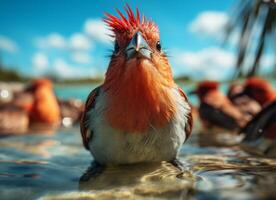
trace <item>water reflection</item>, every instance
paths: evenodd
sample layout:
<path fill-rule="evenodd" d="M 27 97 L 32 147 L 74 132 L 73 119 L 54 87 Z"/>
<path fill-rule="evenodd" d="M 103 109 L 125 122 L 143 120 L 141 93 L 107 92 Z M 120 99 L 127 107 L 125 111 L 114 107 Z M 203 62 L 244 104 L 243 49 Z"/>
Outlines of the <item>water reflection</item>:
<path fill-rule="evenodd" d="M 211 199 L 271 199 L 275 198 L 276 194 L 272 186 L 275 185 L 276 177 L 276 161 L 271 159 L 256 157 L 252 157 L 244 153 L 242 154 L 238 154 L 226 157 L 225 155 L 196 155 L 187 157 L 187 162 L 192 162 L 192 169 L 195 175 L 196 175 L 202 178 L 197 181 L 196 190 L 199 195 L 208 196 L 212 193 L 217 195 Z M 263 185 L 271 186 L 265 188 Z M 240 150 L 236 149 L 237 153 Z"/>
<path fill-rule="evenodd" d="M 19 136 L 0 137 L 0 193 L 1 199 L 18 199 L 18 195 L 23 199 L 143 199 L 270 199 L 275 199 L 276 195 L 273 187 L 276 182 L 276 160 L 253 154 L 232 143 L 228 145 L 220 144 L 222 140 L 217 138 L 225 138 L 229 136 L 215 134 L 203 135 L 194 134 L 187 144 L 182 147 L 180 154 L 180 158 L 187 168 L 183 173 L 169 163 L 142 164 L 130 166 L 108 167 L 96 176 L 89 176 L 85 180 L 79 181 L 90 165 L 92 159 L 90 154 L 83 149 L 78 128 L 59 129 L 56 135 L 39 135 L 35 134 Z"/>
<path fill-rule="evenodd" d="M 144 163 L 133 165 L 110 166 L 103 169 L 102 173 L 95 175 L 91 174 L 91 177 L 85 179 L 88 181 L 80 181 L 80 190 L 86 189 L 90 189 L 88 190 L 94 189 L 98 190 L 105 189 L 109 189 L 114 187 L 128 186 L 158 182 L 166 181 L 171 180 L 181 179 L 185 177 L 192 177 L 192 174 L 188 171 L 181 172 L 180 170 L 171 164 L 166 162 L 160 163 Z M 89 169 L 88 172 L 92 170 L 94 169 Z"/>
<path fill-rule="evenodd" d="M 170 163 L 163 162 L 161 163 L 147 163 L 132 165 L 128 165 L 109 167 L 104 168 L 101 173 L 94 173 L 88 178 L 89 171 L 99 172 L 99 170 L 91 168 L 82 176 L 86 177 L 84 182 L 83 177 L 79 183 L 79 191 L 86 191 L 86 197 L 90 199 L 97 198 L 116 199 L 127 198 L 134 199 L 155 198 L 168 199 L 177 197 L 185 199 L 193 187 L 195 182 L 195 178 L 190 171 L 181 171 Z M 64 194 L 53 197 L 61 199 L 64 198 Z M 75 192 L 75 198 L 77 198 L 77 194 Z M 81 197 L 82 192 L 78 193 Z"/>
<path fill-rule="evenodd" d="M 35 154 L 46 158 L 48 158 L 52 155 L 48 151 L 50 147 L 57 144 L 57 141 L 51 140 L 46 140 L 38 142 L 33 143 L 24 141 L 15 141 L 11 143 L 10 141 L 2 140 L 0 140 L 0 144 L 1 148 L 4 148 L 15 149 L 18 151 Z"/>

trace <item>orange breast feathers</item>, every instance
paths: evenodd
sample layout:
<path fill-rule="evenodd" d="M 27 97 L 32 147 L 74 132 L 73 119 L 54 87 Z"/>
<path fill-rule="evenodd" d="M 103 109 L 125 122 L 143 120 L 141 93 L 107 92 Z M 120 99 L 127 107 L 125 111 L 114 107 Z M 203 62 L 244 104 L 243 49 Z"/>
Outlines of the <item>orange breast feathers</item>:
<path fill-rule="evenodd" d="M 106 95 L 106 104 L 105 116 L 109 123 L 112 127 L 129 132 L 142 133 L 151 127 L 157 128 L 165 126 L 170 120 L 176 111 L 175 100 L 172 93 L 172 88 L 176 87 L 172 75 L 170 66 L 166 54 L 161 48 L 159 30 L 156 24 L 150 20 L 147 20 L 143 15 L 141 19 L 138 9 L 135 15 L 128 5 L 125 9 L 127 16 L 118 11 L 119 17 L 107 14 L 105 21 L 114 34 L 115 46 L 103 86 L 103 90 Z"/>
<path fill-rule="evenodd" d="M 35 92 L 34 93 L 34 102 L 30 111 L 30 116 L 31 122 L 38 122 L 51 124 L 55 124 L 60 122 L 60 109 L 56 98 L 51 88 L 50 88 L 46 86 L 42 86 L 38 88 L 37 88 Z"/>
<path fill-rule="evenodd" d="M 142 133 L 152 126 L 156 128 L 164 126 L 172 117 L 176 110 L 176 106 L 174 100 L 171 89 L 174 84 L 172 82 L 166 81 L 148 60 L 144 60 L 143 62 L 138 64 L 134 61 L 126 67 L 125 72 L 121 74 L 117 71 L 118 74 L 113 77 L 112 85 L 108 84 L 108 81 L 103 85 L 106 92 L 108 108 L 105 114 L 108 121 L 115 128 L 131 132 Z M 123 65 L 121 69 L 124 69 Z"/>

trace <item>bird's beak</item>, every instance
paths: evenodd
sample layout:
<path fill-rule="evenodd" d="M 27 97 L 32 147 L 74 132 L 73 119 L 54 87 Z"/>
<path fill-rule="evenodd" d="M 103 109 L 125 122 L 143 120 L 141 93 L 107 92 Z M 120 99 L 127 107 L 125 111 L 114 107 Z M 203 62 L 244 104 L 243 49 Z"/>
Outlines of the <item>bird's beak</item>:
<path fill-rule="evenodd" d="M 126 48 L 125 53 L 127 60 L 137 57 L 143 57 L 149 59 L 151 59 L 151 55 L 152 51 L 148 44 L 143 37 L 139 32 L 136 32 Z"/>

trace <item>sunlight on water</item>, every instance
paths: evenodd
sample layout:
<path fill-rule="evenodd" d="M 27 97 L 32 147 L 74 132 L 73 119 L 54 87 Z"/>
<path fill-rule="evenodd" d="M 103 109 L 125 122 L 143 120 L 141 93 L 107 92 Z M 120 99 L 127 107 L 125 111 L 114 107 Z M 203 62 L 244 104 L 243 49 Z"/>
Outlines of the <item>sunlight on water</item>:
<path fill-rule="evenodd" d="M 82 146 L 78 129 L 60 129 L 56 135 L 45 135 L 41 136 L 36 134 L 26 136 L 8 137 L 1 138 L 0 143 L 1 148 L 0 155 L 0 185 L 1 189 L 0 196 L 4 199 L 18 199 L 18 195 L 25 199 L 32 199 L 36 198 L 45 199 L 145 199 L 194 199 L 233 199 L 263 199 L 276 196 L 275 191 L 271 186 L 276 184 L 276 160 L 263 158 L 249 155 L 236 146 L 223 147 L 209 146 L 205 144 L 201 148 L 199 144 L 198 135 L 194 134 L 193 138 L 183 147 L 180 153 L 180 158 L 187 168 L 183 173 L 169 163 L 153 164 L 142 164 L 130 166 L 108 167 L 103 172 L 84 181 L 79 180 L 89 167 L 92 159 L 90 155 Z"/>
<path fill-rule="evenodd" d="M 78 126 L 71 128 L 58 130 L 56 134 L 52 133 L 40 135 L 35 132 L 29 135 L 0 137 L 0 193 L 1 199 L 42 199 L 170 199 L 257 199 L 275 199 L 276 193 L 274 187 L 276 183 L 276 160 L 262 157 L 247 153 L 237 144 L 240 138 L 230 134 L 198 134 L 199 130 L 195 129 L 194 134 L 182 148 L 180 154 L 180 159 L 185 165 L 186 169 L 182 172 L 169 163 L 142 164 L 129 166 L 107 167 L 102 172 L 92 176 L 87 172 L 93 157 L 83 148 Z M 90 89 L 85 87 L 77 94 L 80 99 L 85 99 Z M 56 88 L 58 95 L 63 96 L 60 88 Z M 68 98 L 74 94 L 66 94 Z"/>

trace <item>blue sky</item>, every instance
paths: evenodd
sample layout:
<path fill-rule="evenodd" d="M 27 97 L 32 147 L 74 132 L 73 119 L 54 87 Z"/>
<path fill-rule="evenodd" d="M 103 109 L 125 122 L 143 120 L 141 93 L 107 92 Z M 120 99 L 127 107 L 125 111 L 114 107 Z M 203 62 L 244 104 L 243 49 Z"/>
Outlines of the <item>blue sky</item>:
<path fill-rule="evenodd" d="M 160 29 L 162 46 L 168 51 L 169 57 L 175 76 L 188 75 L 198 78 L 209 78 L 220 79 L 231 75 L 234 66 L 234 52 L 233 48 L 222 49 L 219 40 L 222 36 L 222 26 L 227 22 L 229 11 L 235 0 L 214 0 L 210 1 L 202 0 L 176 0 L 172 1 L 150 0 L 129 1 L 115 0 L 69 0 L 49 0 L 45 1 L 29 0 L 0 0 L 0 58 L 5 64 L 26 74 L 41 75 L 48 73 L 56 74 L 62 77 L 102 76 L 107 68 L 109 58 L 107 57 L 112 49 L 112 43 L 108 41 L 105 26 L 101 20 L 105 11 L 116 15 L 115 8 L 122 10 L 126 2 L 133 8 L 139 7 L 140 11 L 157 23 Z M 270 62 L 269 57 L 265 63 Z M 235 36 L 232 41 L 235 42 Z"/>

